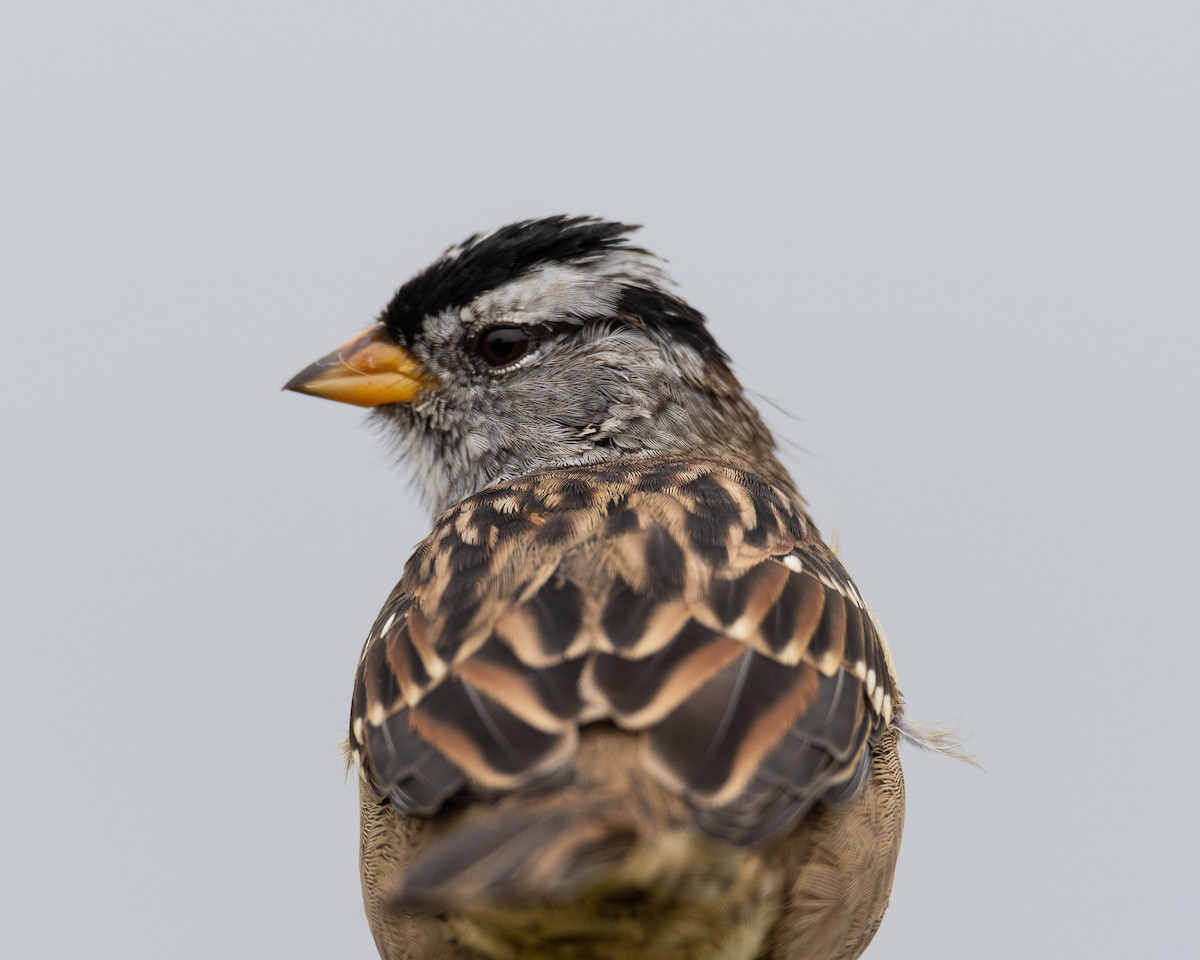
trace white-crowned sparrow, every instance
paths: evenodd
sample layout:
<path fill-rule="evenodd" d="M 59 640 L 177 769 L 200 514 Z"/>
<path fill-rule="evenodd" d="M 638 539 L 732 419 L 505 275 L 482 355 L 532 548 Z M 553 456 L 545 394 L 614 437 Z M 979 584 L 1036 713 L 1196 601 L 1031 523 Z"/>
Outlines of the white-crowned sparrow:
<path fill-rule="evenodd" d="M 355 678 L 348 748 L 360 772 L 362 882 L 370 925 L 383 958 L 598 958 L 627 960 L 856 958 L 868 945 L 888 902 L 903 820 L 903 784 L 897 749 L 901 703 L 889 652 L 856 587 L 815 529 L 766 429 L 697 311 L 676 296 L 655 257 L 629 242 L 630 226 L 587 218 L 555 217 L 514 224 L 458 244 L 400 288 L 376 325 L 292 379 L 287 388 L 368 407 L 396 436 L 436 519 L 369 633 Z"/>

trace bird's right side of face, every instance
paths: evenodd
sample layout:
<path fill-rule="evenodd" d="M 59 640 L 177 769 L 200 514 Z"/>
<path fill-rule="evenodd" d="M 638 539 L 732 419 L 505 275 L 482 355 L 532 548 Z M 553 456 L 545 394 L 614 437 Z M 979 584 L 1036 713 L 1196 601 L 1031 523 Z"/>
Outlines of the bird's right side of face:
<path fill-rule="evenodd" d="M 583 218 L 523 222 L 467 240 L 401 286 L 376 325 L 293 378 L 289 389 L 374 408 L 377 420 L 392 433 L 433 509 L 439 509 L 493 481 L 524 473 L 642 453 L 705 448 L 725 427 L 711 401 L 716 394 L 733 392 L 723 354 L 704 328 L 704 317 L 671 293 L 659 260 L 624 241 L 631 227 Z"/>
<path fill-rule="evenodd" d="M 546 265 L 484 294 L 466 306 L 425 318 L 409 349 L 442 389 L 412 409 L 415 417 L 436 417 L 441 424 L 458 424 L 465 442 L 474 447 L 508 447 L 532 468 L 540 461 L 584 454 L 594 446 L 595 436 L 612 417 L 614 408 L 637 406 L 653 385 L 665 381 L 663 358 L 643 329 L 619 315 L 620 284 L 574 265 Z"/>

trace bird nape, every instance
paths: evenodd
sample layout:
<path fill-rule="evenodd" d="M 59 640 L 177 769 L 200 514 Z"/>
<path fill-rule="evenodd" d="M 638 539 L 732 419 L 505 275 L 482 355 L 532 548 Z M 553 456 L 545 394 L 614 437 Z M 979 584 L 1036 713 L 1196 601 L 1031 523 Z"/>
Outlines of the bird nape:
<path fill-rule="evenodd" d="M 811 960 L 860 956 L 886 909 L 900 841 L 905 796 L 897 751 L 903 709 L 890 654 L 856 586 L 816 530 L 767 430 L 698 311 L 679 298 L 656 257 L 630 240 L 634 227 L 591 218 L 561 216 L 513 224 L 455 245 L 400 288 L 374 325 L 294 378 L 286 388 L 366 407 L 397 443 L 434 521 L 368 634 L 354 681 L 348 747 L 360 776 L 363 896 L 374 939 L 383 958 L 663 960 Z"/>

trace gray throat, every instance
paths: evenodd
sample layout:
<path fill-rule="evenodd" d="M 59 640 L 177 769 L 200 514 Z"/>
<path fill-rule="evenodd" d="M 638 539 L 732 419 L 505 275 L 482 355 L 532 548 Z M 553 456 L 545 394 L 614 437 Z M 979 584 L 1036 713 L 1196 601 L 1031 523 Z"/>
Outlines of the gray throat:
<path fill-rule="evenodd" d="M 506 430 L 480 416 L 466 417 L 445 407 L 438 399 L 413 407 L 393 407 L 379 412 L 427 509 L 435 516 L 491 484 L 541 471 L 662 456 L 718 461 L 753 472 L 785 491 L 799 506 L 801 501 L 791 477 L 777 458 L 775 440 L 755 409 L 737 389 L 715 392 L 682 386 L 676 381 L 650 404 L 613 404 L 605 416 L 580 425 L 557 423 L 551 429 Z"/>

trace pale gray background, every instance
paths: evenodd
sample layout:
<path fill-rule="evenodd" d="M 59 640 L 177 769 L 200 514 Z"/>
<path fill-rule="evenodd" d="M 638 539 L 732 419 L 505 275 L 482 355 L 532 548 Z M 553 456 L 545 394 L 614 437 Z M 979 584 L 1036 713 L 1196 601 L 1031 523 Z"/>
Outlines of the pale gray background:
<path fill-rule="evenodd" d="M 869 958 L 1170 957 L 1195 955 L 1196 833 L 1197 346 L 1200 258 L 1199 9 L 1195 3 L 870 3 L 765 5 L 504 3 L 470 6 L 111 2 L 9 6 L 0 31 L 3 343 L 3 807 L 0 819 L 0 952 L 9 957 L 373 957 L 358 899 L 355 796 L 338 755 L 360 641 L 428 521 L 355 409 L 278 392 L 286 378 L 369 322 L 407 275 L 471 231 L 550 212 L 594 213 L 647 224 L 643 241 L 669 258 L 686 296 L 707 314 L 746 383 L 795 417 L 772 413 L 816 513 L 887 628 L 913 716 L 959 719 L 986 771 L 908 751 L 909 817 L 891 910 Z"/>

